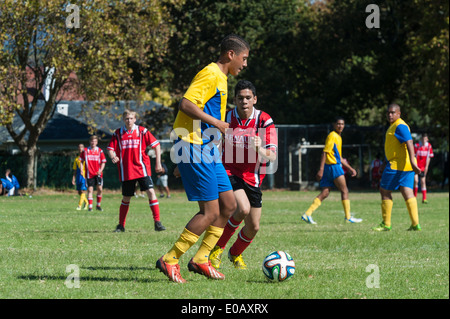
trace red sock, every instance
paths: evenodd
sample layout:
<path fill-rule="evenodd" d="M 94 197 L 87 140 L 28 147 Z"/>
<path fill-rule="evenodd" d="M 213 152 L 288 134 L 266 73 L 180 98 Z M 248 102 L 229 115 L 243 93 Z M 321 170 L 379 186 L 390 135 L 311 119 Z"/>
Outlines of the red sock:
<path fill-rule="evenodd" d="M 90 208 L 92 208 L 93 202 L 93 198 L 88 198 L 89 209 Z"/>
<path fill-rule="evenodd" d="M 149 200 L 149 205 L 151 209 L 153 216 L 154 221 L 160 221 L 160 216 L 159 203 L 157 199 L 153 200 Z"/>
<path fill-rule="evenodd" d="M 426 189 L 422 189 L 422 199 L 423 201 L 426 200 L 427 194 L 427 190 Z"/>
<path fill-rule="evenodd" d="M 218 241 L 216 245 L 220 247 L 223 250 L 231 237 L 235 232 L 241 223 L 241 222 L 236 221 L 233 217 L 230 217 L 224 229 L 223 233 L 221 237 Z"/>
<path fill-rule="evenodd" d="M 126 202 L 122 200 L 119 212 L 119 224 L 123 226 L 123 227 L 125 226 L 126 218 L 127 215 L 129 210 L 129 206 L 130 202 Z"/>
<path fill-rule="evenodd" d="M 414 187 L 414 196 L 417 197 L 418 189 L 418 187 Z"/>
<path fill-rule="evenodd" d="M 100 206 L 101 205 L 102 195 L 97 195 L 97 206 Z"/>
<path fill-rule="evenodd" d="M 238 235 L 238 237 L 236 241 L 230 249 L 230 254 L 234 256 L 238 256 L 242 254 L 245 249 L 249 246 L 252 241 L 253 240 L 249 238 L 244 235 L 242 230 L 241 230 Z"/>

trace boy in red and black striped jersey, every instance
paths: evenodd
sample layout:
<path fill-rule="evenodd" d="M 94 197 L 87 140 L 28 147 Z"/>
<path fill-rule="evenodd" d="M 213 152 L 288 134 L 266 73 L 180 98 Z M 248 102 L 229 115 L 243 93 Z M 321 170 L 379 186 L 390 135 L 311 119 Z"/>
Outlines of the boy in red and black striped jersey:
<path fill-rule="evenodd" d="M 151 178 L 151 168 L 150 159 L 146 151 L 147 147 L 149 146 L 155 149 L 156 158 L 155 171 L 162 172 L 160 143 L 146 128 L 136 125 L 136 112 L 128 110 L 124 110 L 123 117 L 125 125 L 115 131 L 107 148 L 108 153 L 113 163 L 117 165 L 119 172 L 119 177 L 122 184 L 122 202 L 120 207 L 119 222 L 116 228 L 115 232 L 125 232 L 125 227 L 126 217 L 128 213 L 130 201 L 133 196 L 135 191 L 136 183 L 139 183 L 140 190 L 146 192 L 149 199 L 149 204 L 153 217 L 156 231 L 161 231 L 165 229 L 160 220 L 159 202 L 155 193 L 153 182 Z"/>
<path fill-rule="evenodd" d="M 259 229 L 262 207 L 262 193 L 260 187 L 265 174 L 266 167 L 269 161 L 273 163 L 276 159 L 277 143 L 276 129 L 272 119 L 267 113 L 253 108 L 257 101 L 255 86 L 251 82 L 243 80 L 238 82 L 235 88 L 235 100 L 236 108 L 227 113 L 226 120 L 229 124 L 223 145 L 222 161 L 232 185 L 237 204 L 237 209 L 228 222 L 221 237 L 210 255 L 211 264 L 216 268 L 220 267 L 222 255 L 226 245 L 241 223 L 245 220 L 245 226 L 241 229 L 235 242 L 228 252 L 228 257 L 237 269 L 247 269 L 242 257 L 243 251 L 249 246 Z"/>

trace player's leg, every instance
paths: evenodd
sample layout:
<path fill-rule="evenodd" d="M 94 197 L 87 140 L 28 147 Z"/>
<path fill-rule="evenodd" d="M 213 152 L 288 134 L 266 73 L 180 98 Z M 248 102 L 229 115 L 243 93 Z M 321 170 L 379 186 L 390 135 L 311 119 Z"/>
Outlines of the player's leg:
<path fill-rule="evenodd" d="M 380 186 L 379 190 L 381 195 L 381 205 L 382 217 L 382 221 L 379 225 L 372 228 L 373 230 L 378 231 L 387 231 L 391 230 L 391 216 L 393 204 L 392 195 L 392 191 L 390 190 L 384 189 L 384 188 Z"/>
<path fill-rule="evenodd" d="M 97 199 L 96 210 L 103 211 L 103 210 L 101 207 L 102 196 L 103 190 L 103 178 L 98 176 L 97 177 L 97 196 L 96 201 Z"/>
<path fill-rule="evenodd" d="M 408 230 L 416 230 L 420 231 L 421 229 L 419 222 L 419 218 L 417 200 L 412 189 L 409 187 L 400 186 L 400 191 L 405 201 L 411 221 L 411 226 Z"/>
<path fill-rule="evenodd" d="M 329 196 L 331 187 L 323 187 L 321 191 L 318 196 L 316 196 L 312 203 L 305 213 L 302 215 L 301 220 L 306 222 L 310 224 L 316 224 L 316 223 L 312 218 L 312 214 L 322 203 L 328 196 Z"/>
<path fill-rule="evenodd" d="M 420 181 L 422 196 L 422 203 L 428 204 L 427 198 L 427 194 L 426 179 L 426 175 L 423 171 L 423 176 L 420 176 Z"/>
<path fill-rule="evenodd" d="M 135 185 L 136 181 L 135 180 L 132 180 L 128 181 L 122 182 L 121 189 L 122 187 L 122 199 L 121 204 L 119 210 L 119 223 L 116 227 L 115 231 L 113 232 L 124 232 L 125 228 L 126 218 L 129 211 L 129 207 L 130 205 L 131 199 L 134 195 L 135 189 Z"/>
<path fill-rule="evenodd" d="M 414 192 L 414 196 L 417 197 L 418 192 L 419 178 L 419 174 L 415 174 L 414 179 L 414 186 L 413 190 Z"/>
<path fill-rule="evenodd" d="M 77 186 L 79 198 L 79 202 L 78 205 L 76 209 L 79 210 L 81 210 L 85 199 L 85 195 L 83 191 L 82 191 L 78 188 L 78 184 Z"/>
<path fill-rule="evenodd" d="M 341 194 L 341 200 L 344 211 L 345 217 L 345 221 L 351 223 L 358 223 L 362 222 L 362 219 L 353 217 L 351 214 L 351 208 L 348 188 L 346 182 L 345 175 L 340 175 L 340 176 L 334 179 L 335 186 L 337 187 Z"/>
<path fill-rule="evenodd" d="M 244 262 L 242 254 L 252 242 L 259 230 L 260 225 L 260 221 L 262 209 L 261 207 L 251 207 L 250 213 L 245 217 L 245 224 L 239 233 L 237 238 L 235 242 L 229 251 L 228 256 L 230 260 L 237 269 L 247 269 L 247 265 Z"/>
<path fill-rule="evenodd" d="M 89 211 L 92 211 L 93 205 L 93 200 L 94 184 L 93 179 L 89 179 L 87 180 L 88 190 L 88 207 Z"/>
<path fill-rule="evenodd" d="M 218 269 L 220 267 L 222 255 L 226 245 L 231 237 L 239 227 L 241 223 L 250 212 L 251 207 L 245 191 L 241 188 L 234 191 L 234 197 L 236 201 L 237 206 L 235 211 L 231 217 L 227 221 L 222 234 L 216 245 L 211 252 L 209 258 L 213 266 Z"/>
<path fill-rule="evenodd" d="M 142 192 L 146 192 L 147 196 L 149 200 L 149 205 L 154 221 L 154 229 L 157 231 L 162 231 L 166 229 L 162 224 L 160 220 L 160 209 L 158 199 L 156 194 L 154 188 L 153 182 L 150 176 L 146 176 L 137 180 L 139 184 L 140 190 Z"/>

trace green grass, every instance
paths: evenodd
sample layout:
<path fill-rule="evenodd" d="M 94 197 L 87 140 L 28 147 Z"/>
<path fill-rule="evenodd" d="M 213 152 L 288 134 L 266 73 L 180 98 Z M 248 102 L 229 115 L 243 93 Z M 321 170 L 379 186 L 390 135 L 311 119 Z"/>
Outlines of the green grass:
<path fill-rule="evenodd" d="M 183 256 L 180 262 L 182 275 L 189 283 L 182 285 L 168 282 L 167 278 L 155 268 L 155 261 L 172 246 L 187 222 L 197 211 L 197 204 L 188 202 L 184 193 L 175 193 L 171 199 L 160 199 L 161 216 L 167 231 L 158 233 L 153 230 L 153 223 L 147 199 L 133 197 L 125 233 L 112 233 L 118 221 L 118 210 L 121 198 L 119 194 L 105 194 L 102 200 L 104 212 L 75 211 L 78 197 L 75 193 L 28 197 L 0 198 L 0 299 L 64 298 L 85 299 L 101 298 L 174 299 L 261 299 L 307 298 L 334 299 L 449 299 L 449 193 L 429 193 L 429 205 L 419 203 L 420 221 L 423 232 L 408 232 L 409 218 L 405 204 L 399 193 L 395 193 L 391 232 L 376 233 L 369 229 L 381 221 L 380 196 L 376 193 L 350 193 L 354 216 L 365 219 L 362 224 L 345 224 L 338 193 L 334 191 L 315 213 L 314 218 L 318 225 L 310 225 L 300 222 L 300 216 L 309 206 L 317 192 L 265 191 L 263 198 L 263 215 L 259 234 L 243 256 L 250 269 L 243 271 L 235 270 L 228 261 L 224 261 L 222 271 L 227 277 L 225 281 L 211 281 L 187 271 L 187 263 L 197 250 L 199 242 Z M 292 279 L 283 283 L 267 283 L 262 273 L 261 265 L 263 258 L 273 250 L 285 250 L 292 255 L 296 263 L 296 272 Z M 64 284 L 70 273 L 65 268 L 73 263 L 80 269 L 80 288 L 69 288 Z M 367 288 L 366 279 L 374 273 L 365 269 L 373 264 L 379 269 L 379 288 Z"/>

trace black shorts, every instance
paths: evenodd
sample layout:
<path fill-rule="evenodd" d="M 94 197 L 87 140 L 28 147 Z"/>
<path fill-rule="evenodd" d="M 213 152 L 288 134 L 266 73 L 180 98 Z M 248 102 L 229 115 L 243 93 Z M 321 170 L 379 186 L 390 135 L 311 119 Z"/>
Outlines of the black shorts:
<path fill-rule="evenodd" d="M 146 191 L 154 187 L 153 182 L 150 176 L 140 178 L 136 179 L 122 182 L 122 195 L 125 196 L 133 196 L 135 192 L 136 187 L 136 183 L 138 183 L 141 191 Z"/>
<path fill-rule="evenodd" d="M 262 193 L 260 187 L 255 187 L 250 185 L 244 181 L 240 178 L 233 175 L 231 175 L 230 177 L 229 175 L 230 182 L 234 191 L 241 189 L 243 189 L 245 192 L 249 200 L 251 207 L 259 208 L 262 207 Z"/>
<path fill-rule="evenodd" d="M 102 186 L 103 186 L 103 178 L 99 176 L 95 176 L 92 178 L 90 178 L 86 180 L 87 186 L 89 187 L 93 187 L 97 185 Z"/>

